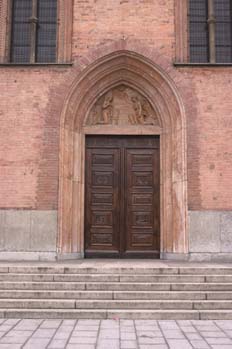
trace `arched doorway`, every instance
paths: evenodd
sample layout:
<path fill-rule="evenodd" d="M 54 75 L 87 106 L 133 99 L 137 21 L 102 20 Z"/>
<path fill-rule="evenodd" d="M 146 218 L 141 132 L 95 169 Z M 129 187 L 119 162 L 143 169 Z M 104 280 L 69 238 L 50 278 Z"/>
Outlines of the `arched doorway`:
<path fill-rule="evenodd" d="M 60 205 L 59 210 L 60 220 L 59 253 L 64 256 L 84 257 L 85 188 L 86 140 L 87 135 L 159 136 L 160 148 L 160 254 L 161 258 L 177 255 L 182 255 L 188 253 L 188 241 L 186 229 L 187 200 L 186 195 L 186 134 L 185 117 L 180 98 L 174 84 L 164 72 L 151 61 L 134 52 L 120 51 L 101 58 L 84 70 L 75 83 L 64 108 L 61 127 L 60 180 Z M 111 96 L 121 89 L 126 91 L 130 106 L 142 118 L 143 122 L 133 119 L 133 115 L 126 114 L 126 119 L 115 121 L 115 113 L 112 117 L 111 122 L 107 122 L 107 103 L 110 104 Z M 98 116 L 97 108 L 104 112 L 106 116 Z M 138 112 L 144 100 L 146 105 L 142 108 L 143 112 Z M 124 102 L 122 107 L 125 112 L 128 107 Z M 148 116 L 143 113 L 146 108 Z"/>

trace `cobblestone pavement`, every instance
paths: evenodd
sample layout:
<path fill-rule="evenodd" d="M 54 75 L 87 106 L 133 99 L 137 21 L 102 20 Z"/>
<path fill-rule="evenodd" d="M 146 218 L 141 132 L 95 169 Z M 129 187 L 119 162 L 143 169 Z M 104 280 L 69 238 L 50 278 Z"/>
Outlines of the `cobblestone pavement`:
<path fill-rule="evenodd" d="M 31 320 L 0 319 L 0 349 L 16 349 L 20 348 L 31 349 L 59 349 L 63 348 L 68 349 L 161 349 L 186 349 L 193 348 L 200 349 L 211 348 L 215 349 L 232 348 L 232 321 L 169 321 L 133 320 L 41 320 L 35 319 Z"/>

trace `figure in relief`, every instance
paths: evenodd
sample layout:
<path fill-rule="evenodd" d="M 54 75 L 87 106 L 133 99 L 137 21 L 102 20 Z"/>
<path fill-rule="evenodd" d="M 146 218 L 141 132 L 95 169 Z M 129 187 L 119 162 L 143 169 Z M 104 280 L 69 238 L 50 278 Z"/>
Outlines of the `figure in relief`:
<path fill-rule="evenodd" d="M 112 90 L 105 95 L 105 98 L 102 107 L 102 123 L 104 124 L 108 124 L 112 123 L 113 113 L 113 109 L 112 105 L 113 99 L 113 95 Z"/>
<path fill-rule="evenodd" d="M 140 101 L 138 97 L 137 96 L 133 97 L 131 99 L 133 106 L 134 112 L 135 112 L 131 117 L 131 123 L 134 124 L 143 124 L 143 123 L 142 106 Z"/>
<path fill-rule="evenodd" d="M 136 91 L 131 88 L 122 85 L 113 89 L 108 92 L 102 97 L 99 100 L 92 109 L 87 120 L 87 125 L 97 125 L 101 124 L 108 125 L 158 125 L 158 120 L 157 116 L 155 112 L 151 106 L 148 100 L 142 96 Z"/>

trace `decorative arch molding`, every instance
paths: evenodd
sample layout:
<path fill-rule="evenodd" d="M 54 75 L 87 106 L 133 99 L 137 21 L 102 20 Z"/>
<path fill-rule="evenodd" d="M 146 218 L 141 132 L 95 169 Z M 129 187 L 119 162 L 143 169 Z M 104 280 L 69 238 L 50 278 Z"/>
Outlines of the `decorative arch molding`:
<path fill-rule="evenodd" d="M 74 83 L 63 108 L 61 121 L 60 160 L 59 216 L 59 231 L 58 250 L 61 257 L 84 257 L 84 225 L 85 135 L 92 134 L 160 135 L 161 166 L 160 179 L 161 207 L 160 211 L 161 231 L 161 258 L 175 255 L 182 256 L 188 254 L 188 239 L 186 227 L 187 213 L 187 185 L 186 162 L 186 120 L 182 100 L 173 81 L 165 71 L 151 60 L 138 53 L 125 50 L 119 50 L 97 59 L 80 73 Z M 88 122 L 90 115 L 95 105 L 110 92 L 122 86 L 144 98 L 151 107 L 157 117 L 157 122 L 147 124 L 137 122 L 126 125 L 97 122 Z"/>

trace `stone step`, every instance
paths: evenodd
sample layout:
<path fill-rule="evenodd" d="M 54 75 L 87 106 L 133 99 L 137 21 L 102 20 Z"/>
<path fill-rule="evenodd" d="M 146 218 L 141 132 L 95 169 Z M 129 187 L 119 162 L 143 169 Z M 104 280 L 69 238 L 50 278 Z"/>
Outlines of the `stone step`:
<path fill-rule="evenodd" d="M 204 267 L 198 266 L 200 267 L 181 267 L 178 269 L 178 273 L 180 274 L 199 275 L 232 275 L 232 267 Z"/>
<path fill-rule="evenodd" d="M 59 299 L 63 300 L 74 299 L 91 299 L 110 300 L 114 299 L 113 294 L 115 293 L 111 291 L 64 291 L 32 290 L 5 290 L 0 290 L 0 302 L 4 299 L 48 299 L 55 300 Z M 205 298 L 199 298 L 197 299 L 207 299 Z"/>
<path fill-rule="evenodd" d="M 0 309 L 0 318 L 7 318 L 33 319 L 37 318 L 42 319 L 86 319 L 132 319 L 137 320 L 141 319 L 148 320 L 232 320 L 232 310 L 222 310 L 218 311 L 212 310 L 203 311 L 191 310 L 143 310 L 129 310 L 125 309 L 109 310 L 105 310 L 95 309 L 94 311 L 90 310 L 70 309 L 66 310 L 62 309 L 52 309 L 48 310 L 44 309 L 22 309 L 16 308 L 12 309 Z"/>
<path fill-rule="evenodd" d="M 122 283 L 124 282 L 116 283 L 97 283 L 91 282 L 93 283 L 86 283 L 86 290 L 105 290 L 138 291 L 166 291 L 170 290 L 175 291 L 232 291 L 232 283 L 141 283 Z M 66 286 L 66 283 L 61 284 Z"/>
<path fill-rule="evenodd" d="M 215 292 L 211 294 L 203 292 L 193 292 L 189 291 L 185 292 L 176 292 L 171 291 L 167 292 L 151 291 L 108 291 L 67 291 L 29 290 L 0 290 L 0 299 L 8 298 L 15 299 L 82 299 L 96 299 L 107 300 L 105 299 L 126 300 L 152 299 L 155 300 L 163 299 L 170 300 L 195 300 L 218 299 L 232 299 L 232 292 L 216 294 L 214 299 Z"/>
<path fill-rule="evenodd" d="M 167 283 L 172 282 L 181 282 L 185 283 L 190 282 L 200 283 L 205 282 L 206 276 L 202 275 L 152 275 L 148 274 L 142 275 L 122 274 L 124 275 L 114 274 L 110 275 L 106 274 L 22 274 L 6 273 L 4 274 L 0 274 L 0 281 L 40 281 L 47 282 L 51 281 L 60 282 L 116 282 L 153 282 L 163 282 Z M 226 278 L 231 276 L 223 276 L 223 282 L 227 282 Z M 232 275 L 231 277 L 231 283 L 232 281 Z"/>
<path fill-rule="evenodd" d="M 2 267 L 0 265 L 0 273 L 10 273 L 33 274 L 105 274 L 109 275 L 114 274 L 170 274 L 179 274 L 179 268 L 175 267 L 171 267 L 157 268 L 158 267 L 150 268 L 139 267 L 137 268 L 115 267 L 110 268 L 108 267 L 85 267 L 77 266 L 79 267 L 72 266 L 68 267 L 62 266 L 64 267 L 58 266 L 54 267 L 22 266 Z M 232 269 L 231 272 L 232 275 Z"/>
<path fill-rule="evenodd" d="M 130 300 L 128 303 L 128 300 L 76 300 L 76 308 L 81 309 L 178 309 L 209 310 L 218 309 L 227 310 L 232 309 L 232 301 L 221 300 L 213 301 L 201 300 L 203 301 L 183 300 Z"/>
<path fill-rule="evenodd" d="M 85 290 L 86 288 L 86 283 L 76 282 L 61 282 L 63 283 L 55 282 L 46 282 L 48 281 L 42 282 L 38 281 L 33 282 L 29 281 L 18 282 L 4 281 L 5 282 L 1 282 L 0 286 L 2 290 L 54 290 L 65 290 L 69 291 L 74 290 L 78 291 L 79 290 Z M 103 285 L 105 284 L 99 283 L 96 284 Z M 118 285 L 118 282 L 114 284 Z"/>
<path fill-rule="evenodd" d="M 175 283 L 171 284 L 171 290 L 176 291 L 232 291 L 232 283 Z"/>
<path fill-rule="evenodd" d="M 188 291 L 183 292 L 181 291 L 166 291 L 162 292 L 156 291 L 89 291 L 85 290 L 79 291 L 45 290 L 0 290 L 0 300 L 3 299 L 50 299 L 54 300 L 59 299 L 76 299 L 111 300 L 232 300 L 232 292 L 228 291 L 223 292 L 217 291 L 213 292 L 195 291 L 196 292 Z"/>
<path fill-rule="evenodd" d="M 232 300 L 232 292 L 226 291 L 228 292 L 206 292 L 198 291 L 194 292 L 190 291 L 183 292 L 179 291 L 178 292 L 174 291 L 166 291 L 162 292 L 156 291 L 120 291 L 112 292 L 114 300 Z"/>
<path fill-rule="evenodd" d="M 14 273 L 0 273 L 0 281 L 21 281 L 52 282 L 52 281 L 59 282 L 102 282 L 107 283 L 111 282 L 136 283 L 201 283 L 232 283 L 232 275 L 182 275 L 178 274 L 172 275 L 167 274 L 167 275 L 138 274 L 137 275 L 129 274 L 86 274 L 34 274 L 30 273 L 26 274 Z"/>
<path fill-rule="evenodd" d="M 201 275 L 216 275 L 214 274 L 223 275 L 232 275 L 232 267 L 218 266 L 207 267 L 197 266 L 192 267 L 186 266 L 179 267 L 166 265 L 162 267 L 156 266 L 152 267 L 148 266 L 142 266 L 137 265 L 136 267 L 117 267 L 117 265 L 111 266 L 106 265 L 97 267 L 92 267 L 85 266 L 81 264 L 79 265 L 57 264 L 53 266 L 46 264 L 35 265 L 25 264 L 21 265 L 9 264 L 0 264 L 0 273 L 42 274 L 134 274 L 178 274 Z"/>
<path fill-rule="evenodd" d="M 197 283 L 201 282 L 205 282 L 205 276 L 203 275 L 151 275 L 145 274 L 143 275 L 120 275 L 120 282 L 154 282 L 171 282 L 169 283 L 178 282 L 184 282 L 182 283 L 191 282 L 197 282 Z"/>
<path fill-rule="evenodd" d="M 90 320 L 97 319 L 107 319 L 107 310 L 95 309 L 94 311 L 90 310 L 68 309 L 67 310 L 61 309 L 21 309 L 16 307 L 11 309 L 4 308 L 0 309 L 0 318 L 4 318 L 11 319 L 9 318 L 18 319 L 92 319 Z"/>
<path fill-rule="evenodd" d="M 189 310 L 135 310 L 119 309 L 117 310 L 108 310 L 106 314 L 107 318 L 112 319 L 133 319 L 138 320 L 142 319 L 153 320 L 232 320 L 232 310 L 222 310 L 218 311 L 210 310 L 205 311 Z"/>
<path fill-rule="evenodd" d="M 73 291 L 71 290 L 79 291 L 83 290 L 94 291 L 171 291 L 183 291 L 181 292 L 190 291 L 232 291 L 232 283 L 141 283 L 143 282 L 137 283 L 111 282 L 75 282 L 33 281 L 19 281 L 15 282 L 9 281 L 2 281 L 0 286 L 2 290 L 41 290 Z"/>
<path fill-rule="evenodd" d="M 168 265 L 156 267 L 150 262 L 137 267 L 129 267 L 127 263 L 123 264 L 115 262 L 113 267 L 105 266 L 104 262 L 98 263 L 83 262 L 79 263 L 45 264 L 0 264 L 0 317 L 9 318 L 70 318 L 80 319 L 84 318 L 101 319 L 111 318 L 138 319 L 171 319 L 175 320 L 188 319 L 203 319 L 207 320 L 220 319 L 232 319 L 232 267 L 209 266 L 182 266 L 174 262 L 172 268 Z"/>
<path fill-rule="evenodd" d="M 9 309 L 13 308 L 32 309 L 92 309 L 93 311 L 96 309 L 141 309 L 145 310 L 148 309 L 158 309 L 163 310 L 167 309 L 186 310 L 232 310 L 232 301 L 224 300 L 154 300 L 115 300 L 98 300 L 94 299 L 88 300 L 80 300 L 72 299 L 68 300 L 60 299 L 59 300 L 49 299 L 0 299 L 0 308 L 4 308 Z"/>
<path fill-rule="evenodd" d="M 0 308 L 14 308 L 35 309 L 75 309 L 76 307 L 76 301 L 72 299 L 73 300 L 57 300 L 51 299 L 53 300 L 43 299 L 0 299 Z"/>
<path fill-rule="evenodd" d="M 27 273 L 29 274 L 11 273 L 6 273 L 4 274 L 0 274 L 0 281 L 38 281 L 47 282 L 51 281 L 64 282 L 68 282 L 72 281 L 77 282 L 86 282 L 90 281 L 99 282 L 119 282 L 120 280 L 120 275 L 96 274 L 45 274 L 33 274 Z"/>
<path fill-rule="evenodd" d="M 117 291 L 115 290 L 124 291 L 167 291 L 171 290 L 171 283 L 139 283 L 105 282 L 58 282 L 36 281 L 25 281 L 19 282 L 4 281 L 0 285 L 1 289 L 8 290 L 71 290 L 81 290 L 110 291 Z M 232 289 L 232 283 L 231 285 L 231 291 Z"/>

